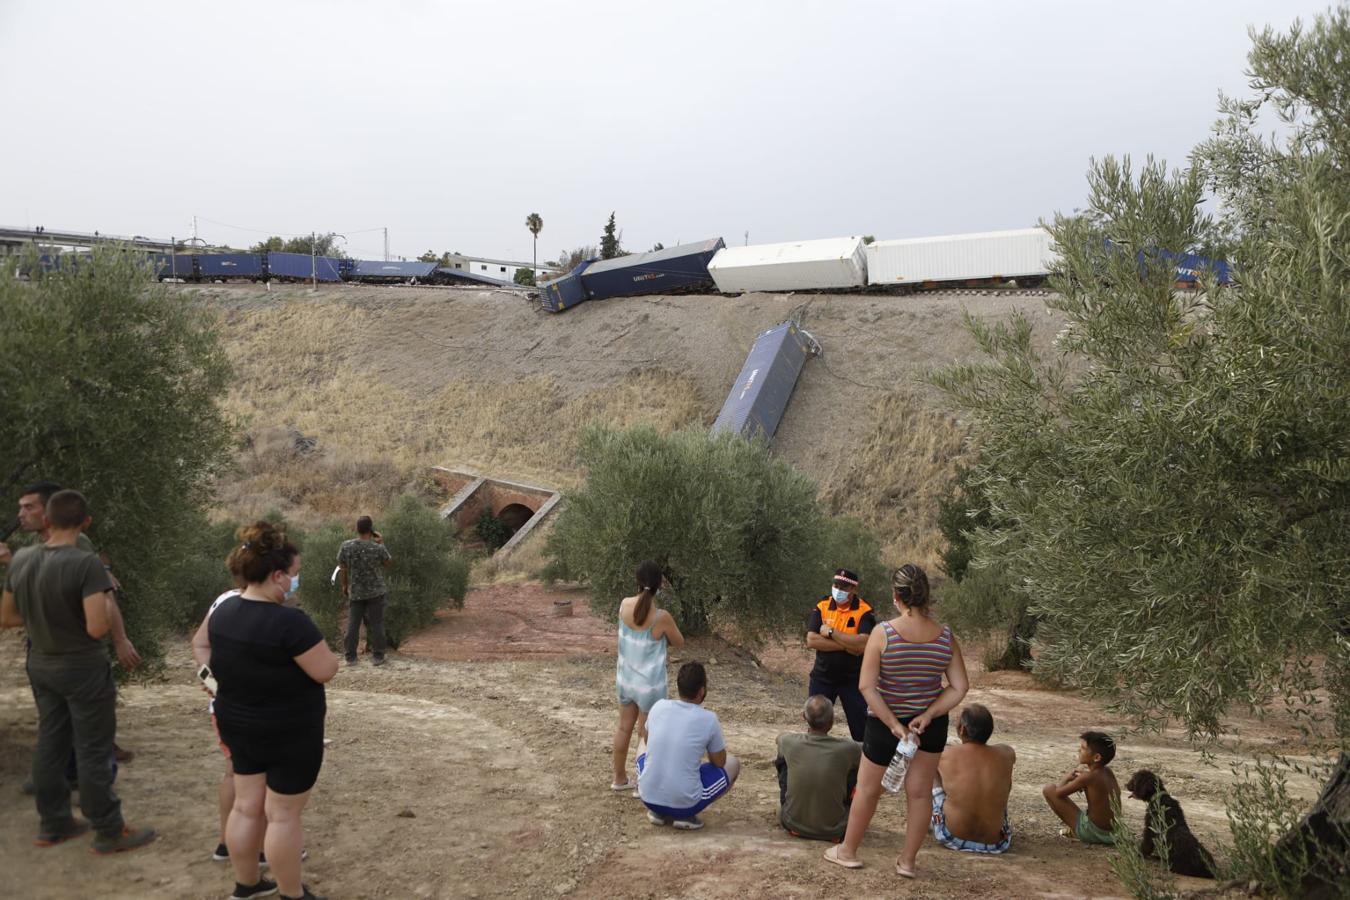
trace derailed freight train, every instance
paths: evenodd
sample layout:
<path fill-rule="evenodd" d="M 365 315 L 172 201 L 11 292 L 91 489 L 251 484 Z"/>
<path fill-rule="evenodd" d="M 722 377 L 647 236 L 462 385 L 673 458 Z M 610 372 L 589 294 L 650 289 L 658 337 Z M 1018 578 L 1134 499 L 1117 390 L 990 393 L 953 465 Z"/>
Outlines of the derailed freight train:
<path fill-rule="evenodd" d="M 1057 261 L 1051 236 L 1040 228 L 865 243 L 860 236 L 725 248 L 721 239 L 609 260 L 586 260 L 571 272 L 541 286 L 543 309 L 558 313 L 587 300 L 712 288 L 721 293 L 806 291 L 915 290 L 997 285 L 1013 281 L 1021 288 L 1041 285 Z M 1231 283 L 1228 263 L 1195 255 L 1161 251 L 1138 254 L 1140 269 L 1147 269 L 1147 259 L 1162 260 L 1173 272 L 1178 288 L 1195 288 L 1208 273 L 1221 284 Z"/>

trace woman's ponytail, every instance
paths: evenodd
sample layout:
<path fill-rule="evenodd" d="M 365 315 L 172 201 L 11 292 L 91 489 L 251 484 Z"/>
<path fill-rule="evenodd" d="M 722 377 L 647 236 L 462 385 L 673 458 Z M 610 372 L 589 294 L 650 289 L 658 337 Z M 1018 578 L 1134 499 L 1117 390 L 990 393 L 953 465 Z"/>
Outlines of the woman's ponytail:
<path fill-rule="evenodd" d="M 663 574 L 661 568 L 656 562 L 649 560 L 642 563 L 638 568 L 636 578 L 640 591 L 639 597 L 634 609 L 634 622 L 637 627 L 641 628 L 651 614 L 655 596 L 660 587 Z"/>

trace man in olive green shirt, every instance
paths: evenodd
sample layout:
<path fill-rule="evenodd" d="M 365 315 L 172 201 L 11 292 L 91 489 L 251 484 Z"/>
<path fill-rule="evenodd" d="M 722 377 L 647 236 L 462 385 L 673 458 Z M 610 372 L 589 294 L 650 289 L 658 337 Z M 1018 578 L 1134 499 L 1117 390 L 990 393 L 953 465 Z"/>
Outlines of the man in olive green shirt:
<path fill-rule="evenodd" d="M 792 835 L 811 839 L 838 841 L 844 836 L 861 756 L 861 743 L 830 735 L 834 717 L 833 704 L 824 695 L 813 695 L 807 700 L 803 713 L 807 731 L 783 734 L 777 739 L 778 756 L 775 762 L 780 784 L 780 823 Z"/>

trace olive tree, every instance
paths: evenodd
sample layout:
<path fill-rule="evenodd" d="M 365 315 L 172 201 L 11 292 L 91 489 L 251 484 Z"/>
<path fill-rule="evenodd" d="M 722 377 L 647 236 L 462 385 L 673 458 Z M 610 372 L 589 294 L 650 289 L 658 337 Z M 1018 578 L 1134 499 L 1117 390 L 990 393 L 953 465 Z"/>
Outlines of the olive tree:
<path fill-rule="evenodd" d="M 827 591 L 833 569 L 843 565 L 859 572 L 865 597 L 870 584 L 880 592 L 886 582 L 876 539 L 857 522 L 825 516 L 816 500 L 816 484 L 770 453 L 765 444 L 730 434 L 714 436 L 693 428 L 664 436 L 646 425 L 618 431 L 591 425 L 579 437 L 579 459 L 588 473 L 583 487 L 567 495 L 547 544 L 553 576 L 587 581 L 597 613 L 614 616 L 620 599 L 635 592 L 634 574 L 638 564 L 649 558 L 661 564 L 668 583 L 661 600 L 687 634 L 703 634 L 722 623 L 751 639 L 803 622 L 812 604 Z"/>
<path fill-rule="evenodd" d="M 1221 715 L 1232 706 L 1259 708 L 1276 699 L 1290 703 L 1343 751 L 1323 796 L 1304 823 L 1271 850 L 1304 860 L 1296 893 L 1307 896 L 1344 882 L 1350 804 L 1350 579 L 1346 535 L 1350 533 L 1350 96 L 1350 13 L 1342 6 L 1305 31 L 1253 34 L 1250 101 L 1223 100 L 1223 117 L 1186 171 L 1172 172 L 1151 159 L 1135 173 L 1128 159 L 1093 162 L 1086 212 L 1049 223 L 1060 257 L 1048 302 L 1067 322 L 1049 354 L 1036 352 L 1027 320 L 968 324 L 984 359 L 942 370 L 933 380 L 974 416 L 981 454 L 971 475 L 999 528 L 973 528 L 975 565 L 1000 567 L 1025 597 L 1037 622 L 1037 670 L 1110 700 L 1145 724 L 1177 718 L 1197 741 L 1218 737 Z M 1175 291 L 1174 261 L 1163 252 L 1213 249 L 1227 237 L 1238 284 L 1221 285 L 1211 272 L 1197 292 Z M 1267 109 L 1285 121 L 1286 138 L 1262 138 L 1257 123 Z M 1200 212 L 1207 188 L 1224 201 L 1219 221 Z"/>
<path fill-rule="evenodd" d="M 233 455 L 232 433 L 218 405 L 231 373 L 211 313 L 192 298 L 154 283 L 142 256 L 107 248 L 77 260 L 65 256 L 48 272 L 34 265 L 28 282 L 8 271 L 0 275 L 0 467 L 6 504 L 23 484 L 43 477 L 80 490 L 90 499 L 94 520 L 90 538 L 109 555 L 125 590 L 124 614 L 129 635 L 148 662 L 156 660 L 164 631 L 185 621 L 180 605 L 187 603 L 181 579 L 184 560 L 212 544 L 202 541 L 213 479 Z M 223 559 L 203 559 L 218 573 Z"/>

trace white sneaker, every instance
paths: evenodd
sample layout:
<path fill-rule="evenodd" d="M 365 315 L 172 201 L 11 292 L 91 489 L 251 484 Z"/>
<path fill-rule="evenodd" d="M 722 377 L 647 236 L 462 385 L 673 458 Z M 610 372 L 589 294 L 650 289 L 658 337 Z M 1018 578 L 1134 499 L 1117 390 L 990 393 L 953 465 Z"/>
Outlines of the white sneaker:
<path fill-rule="evenodd" d="M 649 809 L 647 813 L 647 817 L 650 823 L 657 826 L 663 826 L 670 825 L 673 820 L 667 817 L 660 815 Z"/>

